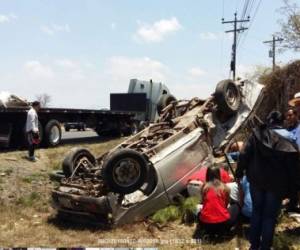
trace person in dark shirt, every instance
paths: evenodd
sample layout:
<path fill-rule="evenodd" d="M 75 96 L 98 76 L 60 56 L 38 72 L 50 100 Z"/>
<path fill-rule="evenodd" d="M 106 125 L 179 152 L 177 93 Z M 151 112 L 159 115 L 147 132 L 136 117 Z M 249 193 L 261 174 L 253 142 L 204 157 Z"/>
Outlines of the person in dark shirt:
<path fill-rule="evenodd" d="M 282 126 L 283 122 L 283 117 L 280 112 L 274 111 L 269 114 L 267 118 L 267 123 L 255 128 L 239 158 L 236 173 L 237 179 L 242 178 L 245 172 L 250 185 L 250 191 L 252 202 L 252 215 L 250 223 L 250 238 L 251 250 L 260 249 L 262 250 L 271 249 L 277 217 L 280 210 L 283 199 L 289 196 L 290 192 L 299 186 L 300 175 L 299 164 L 299 154 L 297 145 L 286 137 L 288 131 L 284 130 Z"/>

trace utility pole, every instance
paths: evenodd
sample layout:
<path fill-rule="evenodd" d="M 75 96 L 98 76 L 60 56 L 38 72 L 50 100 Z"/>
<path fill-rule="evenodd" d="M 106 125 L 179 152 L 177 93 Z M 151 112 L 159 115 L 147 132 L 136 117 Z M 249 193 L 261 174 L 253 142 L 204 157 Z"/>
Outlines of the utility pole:
<path fill-rule="evenodd" d="M 248 15 L 248 19 L 240 20 L 237 19 L 237 13 L 234 13 L 234 20 L 229 21 L 225 21 L 223 17 L 222 22 L 222 24 L 227 24 L 232 23 L 234 24 L 234 28 L 235 29 L 226 31 L 224 32 L 229 33 L 233 32 L 234 34 L 233 40 L 232 51 L 231 60 L 230 69 L 233 73 L 233 80 L 235 80 L 236 74 L 236 59 L 237 41 L 237 33 L 248 29 L 249 28 L 240 27 L 242 28 L 237 28 L 237 24 L 239 23 L 248 22 L 250 21 L 250 17 Z"/>
<path fill-rule="evenodd" d="M 269 57 L 272 57 L 273 65 L 273 71 L 275 71 L 276 65 L 276 42 L 280 42 L 284 40 L 281 38 L 276 38 L 274 34 L 273 37 L 272 35 L 273 39 L 268 41 L 264 41 L 263 43 L 272 43 L 272 49 L 270 51 Z"/>

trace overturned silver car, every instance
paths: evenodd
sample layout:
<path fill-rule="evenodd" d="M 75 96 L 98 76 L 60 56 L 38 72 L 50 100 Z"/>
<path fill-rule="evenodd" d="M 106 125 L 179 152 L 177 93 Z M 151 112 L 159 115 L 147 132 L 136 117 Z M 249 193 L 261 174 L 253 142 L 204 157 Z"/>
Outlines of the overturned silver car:
<path fill-rule="evenodd" d="M 172 101 L 166 104 L 160 115 L 158 121 L 128 139 L 108 152 L 96 158 L 88 151 L 84 149 L 73 149 L 64 160 L 63 169 L 66 177 L 61 180 L 59 187 L 52 191 L 53 206 L 57 209 L 59 215 L 72 220 L 87 219 L 96 223 L 112 225 L 119 225 L 143 219 L 158 210 L 174 202 L 178 194 L 185 190 L 190 176 L 203 166 L 211 164 L 214 152 L 222 151 L 239 130 L 245 126 L 252 118 L 263 97 L 263 86 L 246 80 L 236 83 L 230 80 L 225 80 L 218 83 L 215 93 L 205 101 L 197 98 L 187 101 Z"/>

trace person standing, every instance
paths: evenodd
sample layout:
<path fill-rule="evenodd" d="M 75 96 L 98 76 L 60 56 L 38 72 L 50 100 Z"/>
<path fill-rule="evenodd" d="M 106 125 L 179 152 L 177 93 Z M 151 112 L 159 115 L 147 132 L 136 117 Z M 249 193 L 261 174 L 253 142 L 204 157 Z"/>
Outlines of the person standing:
<path fill-rule="evenodd" d="M 297 112 L 296 108 L 290 108 L 290 110 L 289 108 L 285 114 L 286 127 L 289 132 L 291 132 L 291 133 L 295 139 L 297 144 L 300 150 L 300 128 L 298 116 L 298 112 Z"/>
<path fill-rule="evenodd" d="M 299 118 L 300 114 L 300 92 L 299 92 L 295 94 L 293 99 L 289 100 L 288 104 L 292 107 L 294 107 L 298 115 L 298 120 L 300 117 Z"/>
<path fill-rule="evenodd" d="M 38 112 L 40 108 L 40 102 L 36 101 L 34 101 L 31 108 L 28 112 L 27 114 L 26 127 L 26 131 L 28 146 L 28 159 L 32 161 L 36 161 L 35 152 L 35 148 L 36 146 L 39 142 L 39 136 L 40 138 L 39 131 L 39 124 L 37 111 Z"/>
<path fill-rule="evenodd" d="M 292 108 L 288 109 L 285 115 L 286 126 L 288 131 L 294 136 L 297 145 L 300 150 L 300 127 L 299 123 L 297 110 L 295 108 Z M 286 212 L 291 212 L 300 213 L 300 208 L 298 207 L 299 201 L 299 190 L 293 190 L 289 198 L 289 202 L 287 206 Z"/>
<path fill-rule="evenodd" d="M 236 173 L 238 179 L 242 178 L 245 172 L 250 185 L 250 191 L 252 202 L 252 214 L 250 222 L 250 238 L 251 250 L 259 249 L 264 250 L 271 249 L 276 222 L 281 206 L 283 199 L 289 196 L 290 192 L 299 186 L 300 176 L 298 150 L 298 146 L 286 137 L 288 131 L 282 128 L 283 121 L 283 117 L 281 113 L 277 111 L 272 111 L 267 118 L 267 123 L 259 127 L 255 128 L 239 158 Z"/>

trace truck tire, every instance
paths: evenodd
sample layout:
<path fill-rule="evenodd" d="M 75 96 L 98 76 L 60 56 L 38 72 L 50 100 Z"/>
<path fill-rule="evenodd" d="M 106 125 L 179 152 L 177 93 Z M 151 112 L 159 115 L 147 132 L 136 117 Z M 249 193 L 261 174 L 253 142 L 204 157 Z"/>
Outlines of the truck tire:
<path fill-rule="evenodd" d="M 158 114 L 161 114 L 162 110 L 167 106 L 173 101 L 176 101 L 176 99 L 173 95 L 167 94 L 165 94 L 161 96 L 157 104 L 157 110 Z"/>
<path fill-rule="evenodd" d="M 148 175 L 148 164 L 145 158 L 140 153 L 130 149 L 121 149 L 107 156 L 108 157 L 104 163 L 102 169 L 102 175 L 106 183 L 111 191 L 117 193 L 124 194 L 128 194 L 133 192 L 139 189 L 145 182 Z"/>
<path fill-rule="evenodd" d="M 132 122 L 129 126 L 125 126 L 123 127 L 122 132 L 123 136 L 129 136 L 137 134 L 138 130 L 136 122 Z"/>
<path fill-rule="evenodd" d="M 97 127 L 95 130 L 95 132 L 99 135 L 97 136 L 110 137 L 108 136 L 115 137 L 121 137 L 121 130 L 116 128 L 112 129 L 102 129 L 101 127 Z"/>
<path fill-rule="evenodd" d="M 229 80 L 224 80 L 219 82 L 217 85 L 214 96 L 217 105 L 218 111 L 222 113 L 222 116 L 227 116 L 227 117 L 235 114 L 238 110 L 240 106 L 241 102 L 241 95 L 240 91 L 238 87 L 232 80 L 228 79 Z"/>
<path fill-rule="evenodd" d="M 45 128 L 44 139 L 44 141 L 47 147 L 48 146 L 53 147 L 58 145 L 61 141 L 61 137 L 62 133 L 61 131 L 61 127 L 60 123 L 56 120 L 51 120 L 46 124 Z"/>
<path fill-rule="evenodd" d="M 71 149 L 65 158 L 62 164 L 62 168 L 63 172 L 66 177 L 70 177 L 75 169 L 79 161 L 83 159 L 84 158 L 94 165 L 96 164 L 96 160 L 94 156 L 86 149 L 82 148 L 75 148 Z M 80 170 L 81 169 L 77 170 L 80 171 Z"/>

